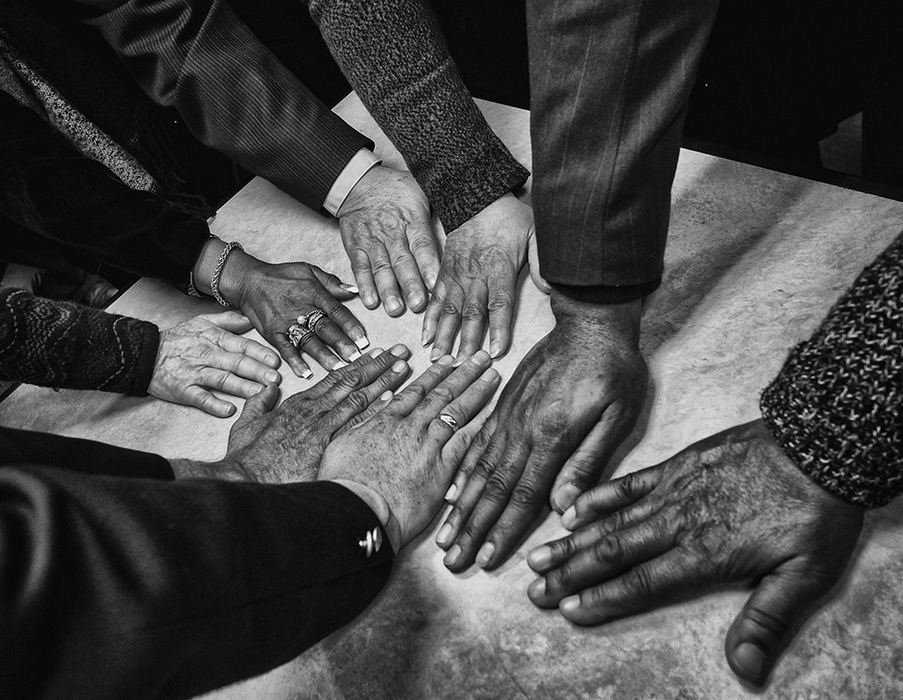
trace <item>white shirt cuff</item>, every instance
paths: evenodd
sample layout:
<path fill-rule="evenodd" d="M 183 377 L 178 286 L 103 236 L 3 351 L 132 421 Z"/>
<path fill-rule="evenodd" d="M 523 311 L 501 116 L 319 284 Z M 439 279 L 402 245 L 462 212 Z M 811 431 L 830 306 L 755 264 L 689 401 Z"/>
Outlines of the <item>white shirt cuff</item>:
<path fill-rule="evenodd" d="M 381 160 L 377 159 L 369 149 L 361 148 L 350 160 L 338 176 L 327 194 L 322 207 L 335 217 L 347 197 L 363 176 L 374 166 L 381 164 Z"/>

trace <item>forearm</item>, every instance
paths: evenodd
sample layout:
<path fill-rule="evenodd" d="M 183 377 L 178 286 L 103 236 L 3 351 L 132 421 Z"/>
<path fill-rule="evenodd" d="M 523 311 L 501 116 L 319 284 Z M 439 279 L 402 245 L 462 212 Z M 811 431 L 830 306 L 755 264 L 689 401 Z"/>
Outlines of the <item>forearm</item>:
<path fill-rule="evenodd" d="M 638 299 L 655 288 L 661 277 L 670 206 L 670 190 L 678 156 L 685 108 L 718 3 L 714 0 L 693 0 L 684 3 L 615 1 L 606 3 L 566 0 L 529 0 L 528 5 L 528 35 L 531 60 L 531 133 L 535 179 L 532 191 L 541 274 L 549 283 L 577 287 L 632 288 L 627 296 L 613 291 L 609 298 L 616 301 Z"/>
<path fill-rule="evenodd" d="M 900 330 L 903 325 L 903 234 L 859 275 L 852 287 L 837 302 L 812 338 L 794 348 L 779 375 L 763 393 L 761 404 L 762 416 L 778 444 L 816 483 L 847 500 L 868 507 L 881 506 L 903 492 L 903 341 Z"/>
<path fill-rule="evenodd" d="M 449 55 L 433 15 L 421 0 L 394 0 L 376 3 L 358 3 L 347 0 L 305 0 L 335 59 L 366 106 L 401 153 L 448 231 L 452 231 L 498 198 L 525 183 L 528 173 L 512 156 L 490 128 L 469 95 Z"/>
<path fill-rule="evenodd" d="M 59 388 L 92 389 L 135 395 L 145 395 L 152 375 L 159 342 L 159 334 L 156 325 L 140 320 L 111 314 L 70 303 L 47 300 L 14 288 L 1 288 L 0 293 L 0 375 L 3 379 Z"/>
<path fill-rule="evenodd" d="M 85 476 L 24 465 L 0 470 L 3 498 L 0 502 L 0 565 L 4 582 L 0 631 L 1 695 L 132 697 L 189 697 L 253 675 L 284 663 L 361 612 L 386 582 L 393 555 L 387 546 L 368 557 L 358 544 L 363 534 L 380 526 L 365 504 L 339 485 L 318 483 L 277 486 L 206 481 L 169 482 Z"/>

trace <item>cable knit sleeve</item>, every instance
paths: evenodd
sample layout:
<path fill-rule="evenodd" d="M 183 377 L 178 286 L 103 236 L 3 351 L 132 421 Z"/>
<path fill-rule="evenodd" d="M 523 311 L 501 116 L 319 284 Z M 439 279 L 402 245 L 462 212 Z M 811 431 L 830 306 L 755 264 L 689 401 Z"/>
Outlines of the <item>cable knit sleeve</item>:
<path fill-rule="evenodd" d="M 145 395 L 152 376 L 159 340 L 159 332 L 154 324 L 136 319 L 115 315 L 69 303 L 58 302 L 36 297 L 22 290 L 11 288 L 0 288 L 0 378 L 32 384 L 73 389 L 93 389 L 141 396 Z"/>
<path fill-rule="evenodd" d="M 835 305 L 812 338 L 795 347 L 778 376 L 763 393 L 761 407 L 765 422 L 780 445 L 817 484 L 850 501 L 868 507 L 882 506 L 903 492 L 903 233 L 881 256 L 861 273 L 854 284 Z"/>
<path fill-rule="evenodd" d="M 421 0 L 387 0 L 380 2 L 357 2 L 353 0 L 305 0 L 332 54 L 368 109 L 401 153 L 435 209 L 446 230 L 451 232 L 499 197 L 523 184 L 530 173 L 516 161 L 490 128 L 464 86 L 433 15 Z"/>

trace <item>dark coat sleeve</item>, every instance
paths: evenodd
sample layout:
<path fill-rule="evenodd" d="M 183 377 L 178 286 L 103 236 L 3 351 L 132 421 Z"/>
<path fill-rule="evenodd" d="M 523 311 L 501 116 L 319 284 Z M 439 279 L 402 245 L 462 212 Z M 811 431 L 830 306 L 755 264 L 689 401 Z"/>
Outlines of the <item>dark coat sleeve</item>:
<path fill-rule="evenodd" d="M 340 485 L 324 482 L 278 486 L 198 480 L 175 481 L 92 476 L 13 458 L 0 465 L 0 697 L 109 698 L 188 697 L 255 675 L 286 662 L 360 613 L 379 592 L 389 575 L 393 553 L 387 543 L 369 559 L 357 543 L 369 529 L 380 527 L 377 518 L 361 500 Z M 76 466 L 81 452 L 75 449 L 67 462 Z"/>
<path fill-rule="evenodd" d="M 374 144 L 330 111 L 261 43 L 223 0 L 71 0 L 80 8 L 87 24 L 97 28 L 146 92 L 156 103 L 176 108 L 193 134 L 203 143 L 224 154 L 254 174 L 260 175 L 316 211 L 321 207 L 332 184 L 353 155 L 360 149 Z"/>
<path fill-rule="evenodd" d="M 37 234 L 110 265 L 141 276 L 161 277 L 183 285 L 210 233 L 206 221 L 181 212 L 156 194 L 131 189 L 100 163 L 82 155 L 66 142 L 35 112 L 19 104 L 5 92 L 0 91 L 0 210 L 14 221 Z"/>

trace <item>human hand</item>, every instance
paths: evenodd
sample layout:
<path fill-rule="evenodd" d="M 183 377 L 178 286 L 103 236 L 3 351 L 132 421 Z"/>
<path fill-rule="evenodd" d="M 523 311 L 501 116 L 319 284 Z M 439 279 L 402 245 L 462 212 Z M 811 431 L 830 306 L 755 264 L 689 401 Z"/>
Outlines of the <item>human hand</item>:
<path fill-rule="evenodd" d="M 376 165 L 366 173 L 350 192 L 337 213 L 342 240 L 349 258 L 362 301 L 367 308 L 374 309 L 382 302 L 389 316 L 397 316 L 404 312 L 405 304 L 417 313 L 426 306 L 428 290 L 433 289 L 439 267 L 439 256 L 426 197 L 410 173 Z"/>
<path fill-rule="evenodd" d="M 738 676 L 751 683 L 764 684 L 779 654 L 811 612 L 811 604 L 833 587 L 843 574 L 863 524 L 863 508 L 840 499 L 810 480 L 784 453 L 759 420 L 723 432 L 691 446 L 666 462 L 601 485 L 579 497 L 562 521 L 574 534 L 531 551 L 528 562 L 541 575 L 527 590 L 532 601 L 543 607 L 557 607 L 566 618 L 578 624 L 596 624 L 636 613 L 719 584 L 745 580 L 756 581 L 756 588 L 727 633 L 725 649 L 729 665 Z"/>
<path fill-rule="evenodd" d="M 222 296 L 245 314 L 264 338 L 275 347 L 297 377 L 310 378 L 313 374 L 301 355 L 301 349 L 328 370 L 338 369 L 360 356 L 360 351 L 369 345 L 363 326 L 339 301 L 353 297 L 357 289 L 316 266 L 301 262 L 275 264 L 263 262 L 240 250 L 232 250 L 223 267 L 220 289 Z M 314 332 L 296 348 L 289 337 L 288 329 L 302 315 L 308 315 L 319 308 L 325 315 L 315 326 Z"/>
<path fill-rule="evenodd" d="M 322 480 L 335 480 L 348 485 L 360 485 L 378 497 L 387 516 L 386 532 L 396 552 L 415 537 L 431 522 L 442 503 L 442 497 L 476 430 L 473 420 L 497 388 L 500 378 L 495 369 L 487 369 L 490 360 L 487 353 L 479 352 L 453 372 L 451 356 L 442 358 L 402 391 L 373 417 L 342 435 L 329 444 L 323 457 L 318 478 Z"/>
<path fill-rule="evenodd" d="M 510 347 L 517 277 L 526 259 L 529 239 L 533 229 L 533 210 L 510 193 L 501 197 L 449 234 L 446 241 L 439 273 L 423 320 L 422 341 L 425 346 L 433 342 L 432 360 L 451 352 L 460 326 L 461 337 L 457 355 L 458 363 L 481 348 L 488 318 L 490 341 L 490 357 L 502 356 Z"/>
<path fill-rule="evenodd" d="M 411 352 L 403 345 L 396 345 L 389 351 L 373 350 L 348 366 L 330 374 L 313 387 L 288 398 L 276 409 L 272 410 L 278 399 L 278 389 L 269 386 L 247 402 L 242 413 L 231 428 L 226 457 L 211 468 L 213 472 L 222 475 L 233 474 L 233 478 L 269 483 L 282 483 L 314 480 L 326 446 L 335 435 L 375 415 L 391 397 L 391 392 L 403 383 L 410 371 L 406 361 Z"/>
<path fill-rule="evenodd" d="M 638 349 L 640 302 L 599 307 L 574 301 L 552 291 L 552 305 L 557 321 L 555 328 L 526 355 L 505 388 L 496 407 L 477 436 L 464 460 L 447 499 L 456 503 L 436 538 L 439 546 L 447 550 L 445 565 L 453 571 L 461 571 L 476 561 L 480 567 L 491 568 L 505 560 L 547 502 L 560 512 L 569 506 L 578 495 L 595 484 L 612 453 L 631 430 L 643 405 L 648 372 Z"/>
<path fill-rule="evenodd" d="M 213 390 L 247 399 L 256 394 L 266 385 L 280 383 L 281 377 L 274 369 L 279 366 L 279 358 L 269 349 L 259 343 L 238 335 L 251 329 L 251 321 L 234 311 L 217 314 L 196 316 L 160 332 L 158 349 L 148 394 L 169 402 L 191 406 L 218 417 L 229 417 L 235 412 L 235 405 L 214 396 Z"/>

